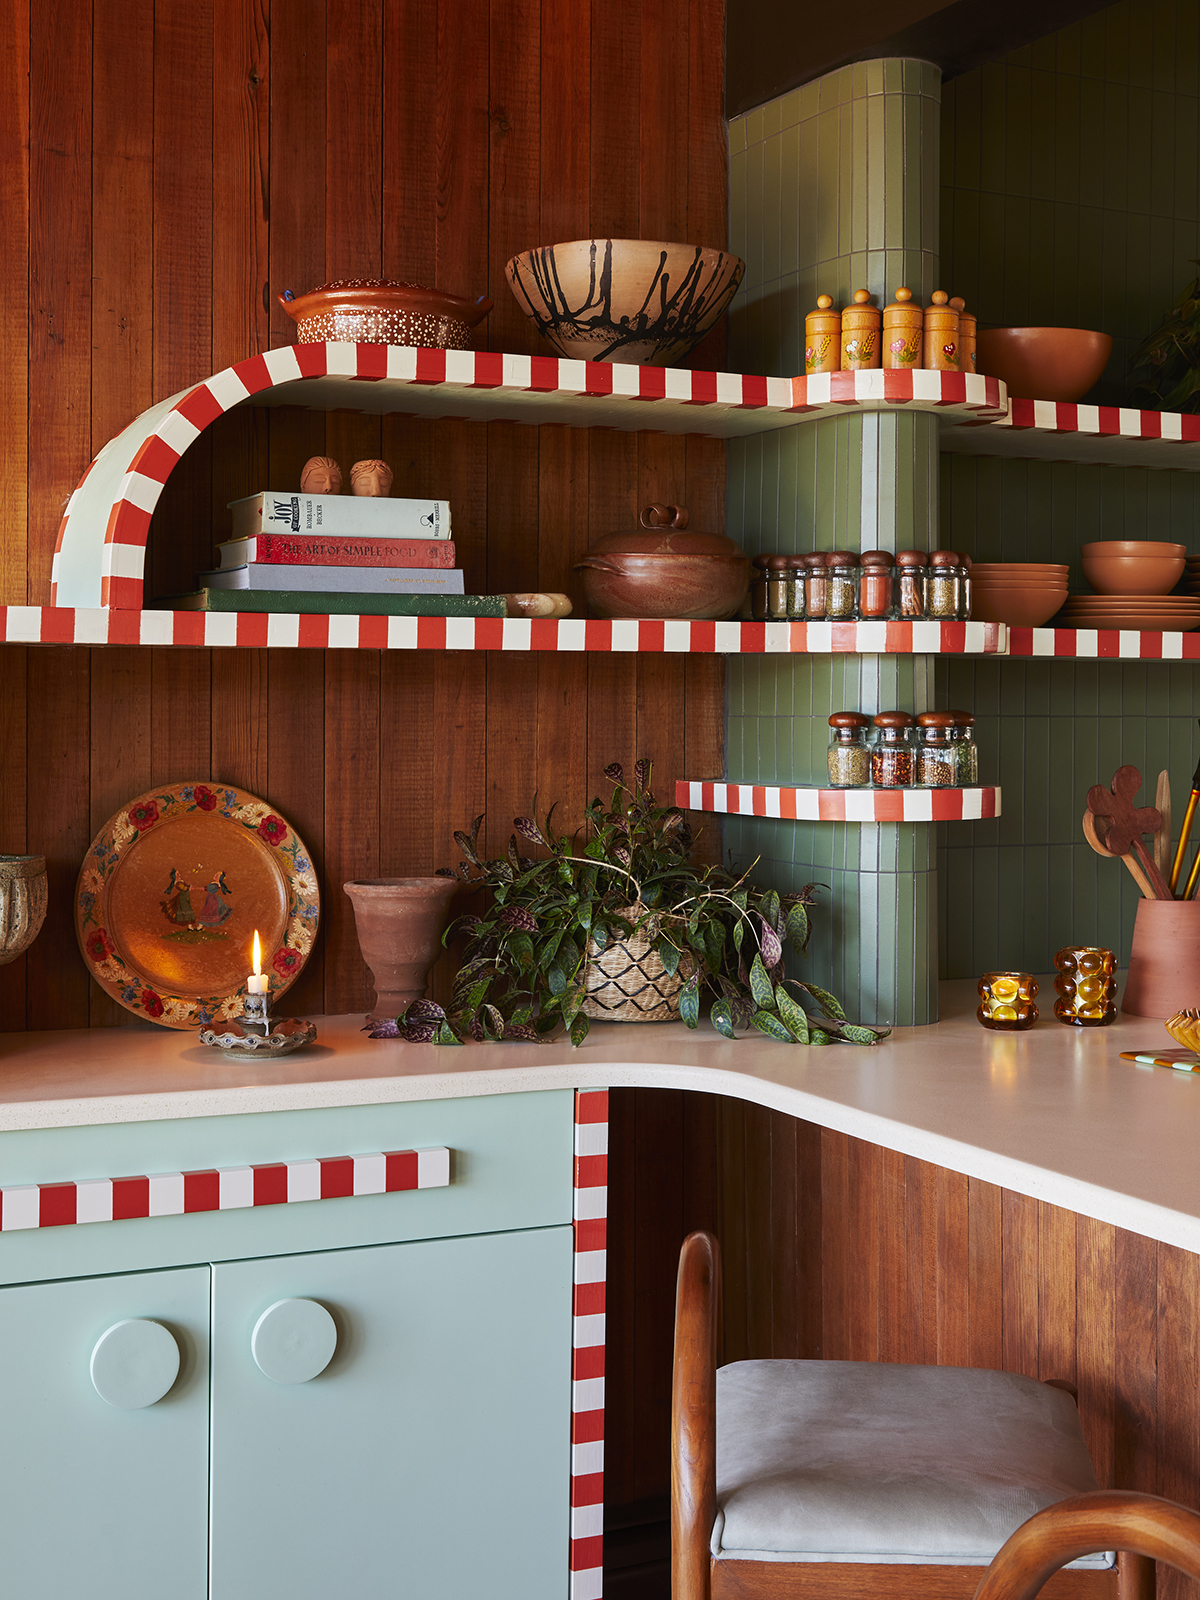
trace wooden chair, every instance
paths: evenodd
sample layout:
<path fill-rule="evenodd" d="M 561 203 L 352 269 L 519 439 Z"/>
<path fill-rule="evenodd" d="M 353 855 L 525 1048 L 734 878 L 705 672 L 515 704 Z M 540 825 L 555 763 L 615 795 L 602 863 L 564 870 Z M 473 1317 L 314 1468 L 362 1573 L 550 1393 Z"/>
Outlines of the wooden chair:
<path fill-rule="evenodd" d="M 1016 1375 L 972 1369 L 824 1361 L 751 1361 L 715 1368 L 721 1279 L 717 1241 L 708 1233 L 692 1233 L 682 1247 L 677 1292 L 672 1410 L 672 1598 L 681 1600 L 971 1600 L 990 1561 L 1013 1530 L 1045 1506 L 1098 1488 L 1069 1385 L 1036 1382 Z M 1115 1574 L 1110 1559 L 1090 1552 L 1080 1565 L 1053 1577 L 1047 1595 L 1064 1600 L 1153 1600 L 1154 1562 L 1137 1553 L 1122 1559 Z"/>
<path fill-rule="evenodd" d="M 1123 1553 L 1136 1553 L 1152 1564 L 1154 1558 L 1200 1580 L 1200 1513 L 1160 1497 L 1125 1491 L 1098 1491 L 1057 1503 L 1039 1512 L 1014 1532 L 993 1559 L 976 1593 L 975 1600 L 1033 1600 L 1049 1577 L 1066 1563 L 1086 1553 L 1114 1548 Z"/>

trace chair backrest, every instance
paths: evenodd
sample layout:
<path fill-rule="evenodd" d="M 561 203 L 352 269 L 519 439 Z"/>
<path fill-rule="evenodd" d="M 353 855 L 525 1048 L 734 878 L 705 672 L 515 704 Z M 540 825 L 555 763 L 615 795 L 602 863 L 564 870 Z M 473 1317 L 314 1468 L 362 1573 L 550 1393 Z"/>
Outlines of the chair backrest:
<path fill-rule="evenodd" d="M 1130 1552 L 1164 1562 L 1200 1580 L 1200 1514 L 1180 1504 L 1155 1496 L 1125 1491 L 1102 1490 L 1059 1502 L 1034 1515 L 1012 1534 L 993 1559 L 975 1593 L 974 1600 L 1033 1600 L 1049 1577 L 1062 1566 L 1085 1554 L 1112 1549 Z"/>
<path fill-rule="evenodd" d="M 715 1514 L 716 1466 L 715 1408 L 717 1327 L 720 1286 L 720 1248 L 712 1234 L 697 1232 L 688 1236 L 681 1249 L 677 1286 L 672 1404 L 672 1549 L 673 1593 L 677 1600 L 708 1600 L 710 1589 L 709 1543 Z"/>

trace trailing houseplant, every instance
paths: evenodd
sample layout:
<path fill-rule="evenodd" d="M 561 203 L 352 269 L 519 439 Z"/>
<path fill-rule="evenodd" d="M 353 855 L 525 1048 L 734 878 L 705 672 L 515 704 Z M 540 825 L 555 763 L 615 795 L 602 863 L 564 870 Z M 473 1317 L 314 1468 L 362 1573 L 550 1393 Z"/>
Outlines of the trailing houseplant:
<path fill-rule="evenodd" d="M 704 1008 L 716 1029 L 730 1039 L 747 1027 L 787 1042 L 873 1044 L 888 1031 L 849 1023 L 836 997 L 815 985 L 784 974 L 784 944 L 803 954 L 807 950 L 815 885 L 787 894 L 762 889 L 722 868 L 691 863 L 692 836 L 682 809 L 657 804 L 651 789 L 651 761 L 637 761 L 630 787 L 619 763 L 604 769 L 613 786 L 610 801 L 592 800 L 582 828 L 568 835 L 554 830 L 554 806 L 540 824 L 535 816 L 517 817 L 505 857 L 485 860 L 477 848 L 483 816 L 454 837 L 464 855 L 456 874 L 468 884 L 490 891 L 486 910 L 460 917 L 447 929 L 443 942 L 465 935 L 466 943 L 448 1011 L 429 1000 L 414 1002 L 387 1031 L 406 1038 L 451 1043 L 467 1038 L 536 1040 L 566 1026 L 573 1045 L 584 1042 L 592 1016 L 630 1016 L 630 1005 L 646 1019 L 677 1015 L 694 1029 Z M 522 854 L 522 842 L 545 852 L 535 859 Z"/>
<path fill-rule="evenodd" d="M 1132 392 L 1134 396 L 1145 394 L 1152 396 L 1158 409 L 1180 412 L 1200 411 L 1200 275 L 1183 289 L 1172 310 L 1139 347 L 1130 359 Z"/>

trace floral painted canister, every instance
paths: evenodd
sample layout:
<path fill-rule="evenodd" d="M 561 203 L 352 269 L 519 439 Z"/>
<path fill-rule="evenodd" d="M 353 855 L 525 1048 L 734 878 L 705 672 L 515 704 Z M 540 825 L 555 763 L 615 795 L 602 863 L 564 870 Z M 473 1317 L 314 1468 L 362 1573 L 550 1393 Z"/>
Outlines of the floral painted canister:
<path fill-rule="evenodd" d="M 924 314 L 924 358 L 923 365 L 926 369 L 956 372 L 960 370 L 959 338 L 960 334 L 959 312 L 948 303 L 949 298 L 944 290 L 936 290 Z"/>
<path fill-rule="evenodd" d="M 833 307 L 832 297 L 824 294 L 818 297 L 817 308 L 806 315 L 805 322 L 805 376 L 839 370 L 841 363 L 841 340 L 842 314 Z"/>
<path fill-rule="evenodd" d="M 1022 1031 L 1031 1027 L 1038 1020 L 1039 1012 L 1034 1002 L 1039 986 L 1036 979 L 1030 974 L 1014 972 L 990 972 L 982 975 L 976 988 L 981 1002 L 977 1010 L 977 1020 L 986 1028 L 1001 1031 Z"/>
<path fill-rule="evenodd" d="M 846 307 L 841 314 L 840 339 L 840 364 L 842 370 L 865 370 L 880 367 L 880 340 L 881 312 L 870 304 L 870 292 L 860 288 L 854 295 L 854 304 Z"/>
<path fill-rule="evenodd" d="M 882 367 L 890 369 L 912 369 L 920 366 L 923 346 L 924 319 L 921 307 L 912 303 L 912 292 L 906 287 L 899 287 L 895 292 L 895 300 L 882 311 Z"/>
<path fill-rule="evenodd" d="M 1079 1027 L 1094 1027 L 1110 1024 L 1116 1018 L 1116 958 L 1113 950 L 1097 947 L 1065 947 L 1057 952 L 1054 959 L 1056 969 L 1054 1015 L 1060 1022 Z"/>

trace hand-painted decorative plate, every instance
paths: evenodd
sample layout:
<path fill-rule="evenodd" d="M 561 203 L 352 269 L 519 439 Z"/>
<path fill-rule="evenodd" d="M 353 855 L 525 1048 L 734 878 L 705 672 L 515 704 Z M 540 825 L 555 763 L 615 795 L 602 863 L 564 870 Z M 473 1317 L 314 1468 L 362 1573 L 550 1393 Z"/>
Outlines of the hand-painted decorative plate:
<path fill-rule="evenodd" d="M 75 918 L 77 936 L 91 975 L 108 994 L 137 1015 L 179 1029 L 198 1028 L 239 1015 L 252 960 L 253 934 L 259 932 L 271 995 L 282 994 L 298 976 L 313 947 L 319 919 L 319 891 L 310 853 L 288 823 L 265 801 L 243 791 L 214 784 L 167 785 L 138 797 L 109 820 L 92 843 L 77 882 Z"/>

